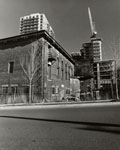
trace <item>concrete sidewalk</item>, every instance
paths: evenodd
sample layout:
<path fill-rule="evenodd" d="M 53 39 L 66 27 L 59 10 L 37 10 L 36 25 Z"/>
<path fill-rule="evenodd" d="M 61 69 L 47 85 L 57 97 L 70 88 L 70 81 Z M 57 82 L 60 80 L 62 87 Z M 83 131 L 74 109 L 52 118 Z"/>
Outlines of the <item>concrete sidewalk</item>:
<path fill-rule="evenodd" d="M 83 105 L 81 104 L 94 104 L 105 103 L 103 104 L 108 103 L 119 103 L 117 101 L 113 100 L 97 100 L 95 101 L 71 101 L 65 102 L 67 101 L 61 102 L 50 102 L 36 103 L 30 103 L 32 104 L 27 103 L 23 103 L 9 104 L 0 104 L 0 107 L 4 107 L 15 106 L 42 106 L 57 105 L 74 105 L 75 103 L 75 105 L 79 104 Z"/>

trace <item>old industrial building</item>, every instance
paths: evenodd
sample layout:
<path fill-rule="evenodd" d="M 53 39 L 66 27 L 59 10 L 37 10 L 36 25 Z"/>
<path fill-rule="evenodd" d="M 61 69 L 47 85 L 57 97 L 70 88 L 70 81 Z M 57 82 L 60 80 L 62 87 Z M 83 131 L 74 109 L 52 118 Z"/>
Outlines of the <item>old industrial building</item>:
<path fill-rule="evenodd" d="M 71 57 L 55 39 L 51 36 L 44 30 L 33 32 L 32 33 L 24 34 L 16 36 L 3 39 L 0 40 L 0 89 L 1 103 L 6 103 L 29 102 L 28 94 L 31 93 L 31 102 L 41 102 L 43 99 L 49 101 L 58 101 L 63 99 L 72 92 L 72 86 L 70 78 L 74 75 L 74 62 Z"/>

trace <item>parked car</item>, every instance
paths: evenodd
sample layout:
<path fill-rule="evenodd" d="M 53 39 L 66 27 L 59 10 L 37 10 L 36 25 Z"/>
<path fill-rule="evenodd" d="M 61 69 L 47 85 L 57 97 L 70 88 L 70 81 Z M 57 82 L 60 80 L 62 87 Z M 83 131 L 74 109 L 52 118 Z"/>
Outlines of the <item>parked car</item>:
<path fill-rule="evenodd" d="M 80 99 L 75 96 L 76 95 L 70 94 L 72 95 L 68 95 L 66 98 L 67 101 L 76 101 Z"/>

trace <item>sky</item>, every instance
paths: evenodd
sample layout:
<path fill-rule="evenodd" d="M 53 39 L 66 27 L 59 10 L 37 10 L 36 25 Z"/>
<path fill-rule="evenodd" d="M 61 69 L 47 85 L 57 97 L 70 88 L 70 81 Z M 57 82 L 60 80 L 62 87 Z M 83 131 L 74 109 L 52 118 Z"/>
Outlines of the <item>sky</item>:
<path fill-rule="evenodd" d="M 98 34 L 97 33 L 97 38 L 101 38 L 102 40 L 102 52 L 103 58 L 104 60 L 109 59 L 113 59 L 114 53 L 114 49 L 118 48 L 120 44 L 120 0 L 0 0 L 0 38 L 3 39 L 1 38 L 11 37 L 19 34 L 19 26 L 20 22 L 19 20 L 21 16 L 30 15 L 28 14 L 35 13 L 44 13 L 46 16 L 55 33 L 55 37 L 56 39 L 59 43 L 68 53 L 75 52 L 79 52 L 82 46 L 82 43 L 86 42 L 90 42 L 91 31 L 90 26 L 88 14 L 88 7 L 90 7 L 93 19 L 95 22 L 96 27 Z"/>

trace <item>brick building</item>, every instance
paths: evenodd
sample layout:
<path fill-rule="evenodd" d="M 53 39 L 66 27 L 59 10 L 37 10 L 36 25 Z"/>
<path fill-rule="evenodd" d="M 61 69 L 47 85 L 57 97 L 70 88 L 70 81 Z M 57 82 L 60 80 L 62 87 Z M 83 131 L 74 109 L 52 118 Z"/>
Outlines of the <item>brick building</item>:
<path fill-rule="evenodd" d="M 60 45 L 57 41 L 44 30 L 31 33 L 16 36 L 3 39 L 0 40 L 0 58 L 1 56 L 0 63 L 0 89 L 1 103 L 12 103 L 25 102 L 25 103 L 29 101 L 28 94 L 30 90 L 29 85 L 30 78 L 32 78 L 31 82 L 32 102 L 39 102 L 44 99 L 52 101 L 53 100 L 57 101 L 61 100 L 68 94 L 72 91 L 70 83 L 70 79 L 74 74 L 74 62 L 71 57 Z M 31 54 L 32 51 L 32 56 Z"/>

